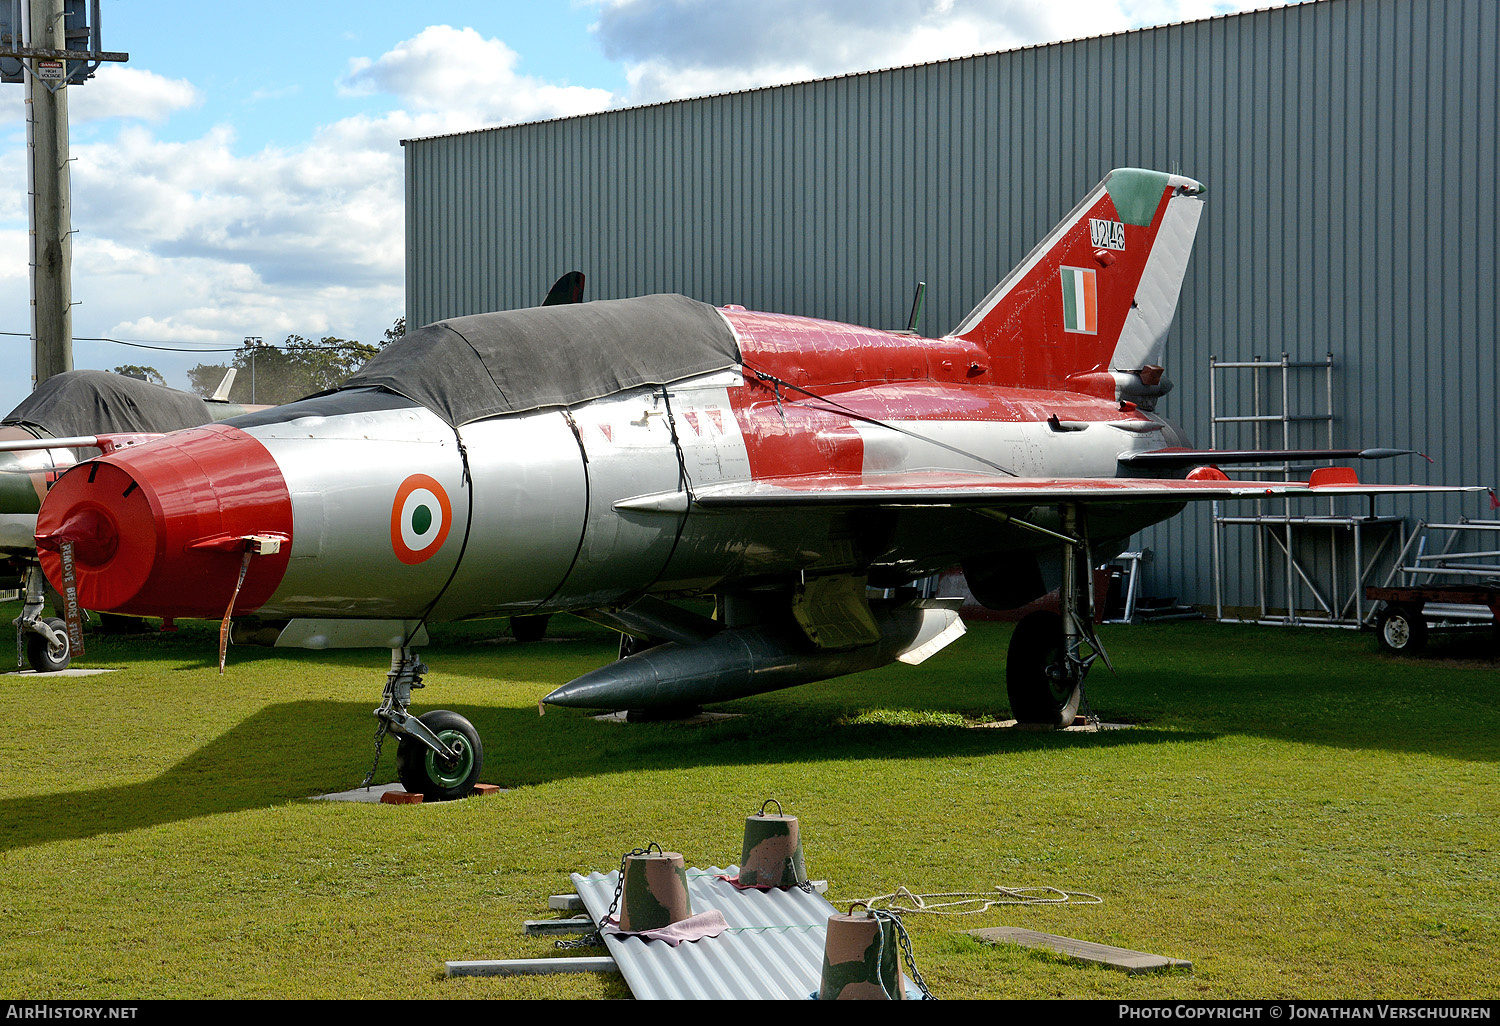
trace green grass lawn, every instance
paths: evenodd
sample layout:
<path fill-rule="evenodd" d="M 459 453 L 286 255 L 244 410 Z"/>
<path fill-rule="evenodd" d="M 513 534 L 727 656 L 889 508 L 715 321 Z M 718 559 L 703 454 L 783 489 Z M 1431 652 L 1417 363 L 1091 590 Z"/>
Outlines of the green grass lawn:
<path fill-rule="evenodd" d="M 601 723 L 573 710 L 537 715 L 537 700 L 555 686 L 614 657 L 613 634 L 562 616 L 540 644 L 500 642 L 504 621 L 439 627 L 423 656 L 432 668 L 414 709 L 453 708 L 473 720 L 487 746 L 484 780 L 512 788 L 499 796 L 442 805 L 392 806 L 307 801 L 358 784 L 373 759 L 374 717 L 389 657 L 376 650 L 318 653 L 232 648 L 225 676 L 216 673 L 216 625 L 187 625 L 177 634 L 91 638 L 83 664 L 117 671 L 88 677 L 0 677 L 7 698 L 0 716 L 0 991 L 14 998 L 628 997 L 618 975 L 445 980 L 445 960 L 551 956 L 552 940 L 522 937 L 522 920 L 548 917 L 547 896 L 570 891 L 568 873 L 617 868 L 622 853 L 654 841 L 699 866 L 737 862 L 744 818 L 773 796 L 801 820 L 807 864 L 837 906 L 904 886 L 917 894 L 1045 885 L 1100 895 L 1104 903 L 1015 907 L 964 917 L 909 916 L 918 966 L 939 998 L 1495 998 L 1500 991 L 1497 663 L 1490 650 L 1437 640 L 1424 658 L 1387 658 L 1361 633 L 1195 623 L 1105 629 L 1118 677 L 1097 667 L 1088 692 L 1096 711 L 1136 727 L 1091 735 L 982 728 L 1008 715 L 1002 674 L 1009 626 L 984 623 L 919 668 L 901 666 L 729 704 L 740 717 L 706 726 Z M 962 931 L 1008 924 L 1191 960 L 1194 970 L 1132 977 L 1013 947 L 978 945 Z M 394 778 L 393 743 L 376 779 Z"/>

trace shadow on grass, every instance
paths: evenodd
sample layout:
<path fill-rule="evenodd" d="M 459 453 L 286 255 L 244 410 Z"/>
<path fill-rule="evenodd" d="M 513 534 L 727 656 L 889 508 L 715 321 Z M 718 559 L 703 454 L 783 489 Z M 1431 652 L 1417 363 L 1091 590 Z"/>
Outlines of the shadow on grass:
<path fill-rule="evenodd" d="M 966 727 L 961 712 L 975 719 L 1004 713 L 1004 648 L 1010 629 L 980 625 L 961 643 L 920 667 L 895 667 L 733 702 L 727 708 L 744 716 L 696 728 L 673 724 L 604 724 L 571 710 L 556 710 L 540 720 L 529 706 L 445 703 L 441 686 L 423 694 L 420 710 L 449 707 L 472 719 L 486 746 L 485 782 L 521 786 L 626 772 L 876 759 L 932 759 L 1009 756 L 1076 748 L 1108 754 L 1125 746 L 1177 744 L 1239 734 L 1346 749 L 1368 749 L 1497 762 L 1494 664 L 1458 665 L 1439 659 L 1394 659 L 1372 653 L 1368 637 L 1338 632 L 1189 625 L 1115 630 L 1105 636 L 1121 674 L 1091 676 L 1093 704 L 1105 717 L 1150 723 L 1153 729 L 1092 734 L 1042 734 Z M 373 757 L 373 701 L 305 701 L 268 706 L 149 781 L 0 800 L 0 850 L 126 831 L 192 818 L 264 808 L 358 785 Z M 435 670 L 524 681 L 561 681 L 610 659 L 609 635 L 588 635 L 550 645 L 493 647 L 482 624 L 465 626 L 423 652 Z M 272 650 L 237 650 L 237 662 L 285 661 L 293 674 L 306 672 L 305 664 L 373 668 L 370 651 L 286 655 Z M 120 649 L 120 662 L 152 657 L 201 670 L 203 644 L 157 636 Z M 394 778 L 394 743 L 387 745 L 377 782 Z M 44 766 L 11 768 L 45 780 Z"/>
<path fill-rule="evenodd" d="M 581 714 L 552 714 L 540 720 L 532 710 L 455 705 L 478 729 L 487 749 L 483 781 L 513 787 L 616 773 L 854 759 L 957 758 L 1037 751 L 1061 746 L 1100 749 L 1165 740 L 1118 731 L 1095 734 L 1034 733 L 940 725 L 897 726 L 833 721 L 812 711 L 793 721 L 761 712 L 701 726 L 667 723 L 607 724 Z M 195 818 L 266 808 L 358 786 L 374 754 L 369 704 L 303 701 L 271 706 L 247 719 L 151 780 L 91 789 L 67 790 L 0 800 L 0 851 L 129 831 Z M 377 783 L 394 778 L 395 743 L 393 738 L 384 751 Z M 1202 736 L 1186 732 L 1167 736 L 1173 742 L 1200 740 Z"/>

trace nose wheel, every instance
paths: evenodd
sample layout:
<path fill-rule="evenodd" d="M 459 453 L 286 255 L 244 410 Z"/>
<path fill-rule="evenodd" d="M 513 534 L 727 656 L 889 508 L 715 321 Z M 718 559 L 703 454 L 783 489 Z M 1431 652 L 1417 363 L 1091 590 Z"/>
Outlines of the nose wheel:
<path fill-rule="evenodd" d="M 392 668 L 388 676 L 381 706 L 374 711 L 381 724 L 377 734 L 376 759 L 364 781 L 367 786 L 373 778 L 380 759 L 380 745 L 387 732 L 398 736 L 397 777 L 408 792 L 422 794 L 427 800 L 442 801 L 469 796 L 477 782 L 483 766 L 483 749 L 477 731 L 465 717 L 448 710 L 435 710 L 418 717 L 408 712 L 412 690 L 423 687 L 422 676 L 428 669 L 410 648 L 392 649 Z"/>
<path fill-rule="evenodd" d="M 398 744 L 396 763 L 398 779 L 409 793 L 422 793 L 428 800 L 448 800 L 467 796 L 477 783 L 483 760 L 482 746 L 476 730 L 466 718 L 449 710 L 435 710 L 417 718 L 441 742 L 455 754 L 452 758 L 445 757 L 414 736 L 402 737 Z"/>

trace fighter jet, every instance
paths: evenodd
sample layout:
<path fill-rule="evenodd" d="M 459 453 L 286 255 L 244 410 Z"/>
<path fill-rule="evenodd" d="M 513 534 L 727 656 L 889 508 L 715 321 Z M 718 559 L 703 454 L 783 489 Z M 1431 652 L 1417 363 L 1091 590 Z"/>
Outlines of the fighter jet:
<path fill-rule="evenodd" d="M 427 671 L 416 652 L 429 621 L 574 612 L 622 632 L 621 659 L 552 690 L 541 702 L 590 709 L 677 710 L 928 657 L 964 632 L 954 603 L 924 598 L 915 583 L 960 564 L 975 595 L 988 606 L 1015 609 L 1057 587 L 1062 613 L 1033 613 L 1017 625 L 1005 668 L 1011 709 L 1020 720 L 1066 725 L 1078 710 L 1084 673 L 1105 653 L 1093 629 L 1088 569 L 1138 531 L 1201 499 L 1399 490 L 1364 486 L 1344 467 L 1315 471 L 1308 482 L 1233 481 L 1214 464 L 1265 459 L 1266 454 L 1199 452 L 1154 408 L 1171 387 L 1161 359 L 1205 197 L 1201 183 L 1179 175 L 1125 168 L 1109 173 L 948 336 L 933 338 L 660 295 L 457 317 L 413 331 L 332 392 L 111 452 L 63 473 L 41 507 L 36 536 L 48 578 L 90 608 L 168 617 L 258 615 L 284 647 L 386 646 L 393 656 L 377 718 L 398 739 L 397 772 L 406 789 L 440 799 L 467 793 L 480 771 L 483 747 L 471 723 L 447 709 L 412 715 L 411 696 Z M 678 603 L 688 596 L 712 597 L 712 615 Z"/>
<path fill-rule="evenodd" d="M 128 376 L 93 370 L 75 370 L 56 375 L 41 383 L 32 394 L 0 421 L 0 567 L 19 578 L 24 599 L 22 614 L 16 619 L 18 662 L 23 651 L 28 665 L 41 673 L 67 668 L 73 653 L 63 619 L 44 617 L 45 581 L 37 561 L 34 537 L 37 512 L 47 489 L 62 471 L 83 459 L 171 431 L 198 426 L 260 408 L 227 402 L 235 371 L 231 369 L 213 396 L 208 399 Z"/>

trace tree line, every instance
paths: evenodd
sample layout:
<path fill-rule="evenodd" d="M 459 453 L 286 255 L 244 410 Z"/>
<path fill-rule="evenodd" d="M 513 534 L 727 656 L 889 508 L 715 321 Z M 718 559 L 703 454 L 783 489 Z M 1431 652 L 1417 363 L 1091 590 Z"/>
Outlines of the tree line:
<path fill-rule="evenodd" d="M 229 364 L 200 364 L 187 371 L 192 391 L 206 397 L 213 394 L 231 366 L 238 372 L 228 398 L 237 403 L 281 404 L 336 387 L 355 372 L 381 349 L 404 336 L 406 331 L 405 317 L 399 317 L 375 345 L 328 336 L 315 341 L 293 334 L 282 343 L 269 345 L 249 339 L 237 350 Z M 153 372 L 153 368 L 131 368 L 137 371 Z"/>

